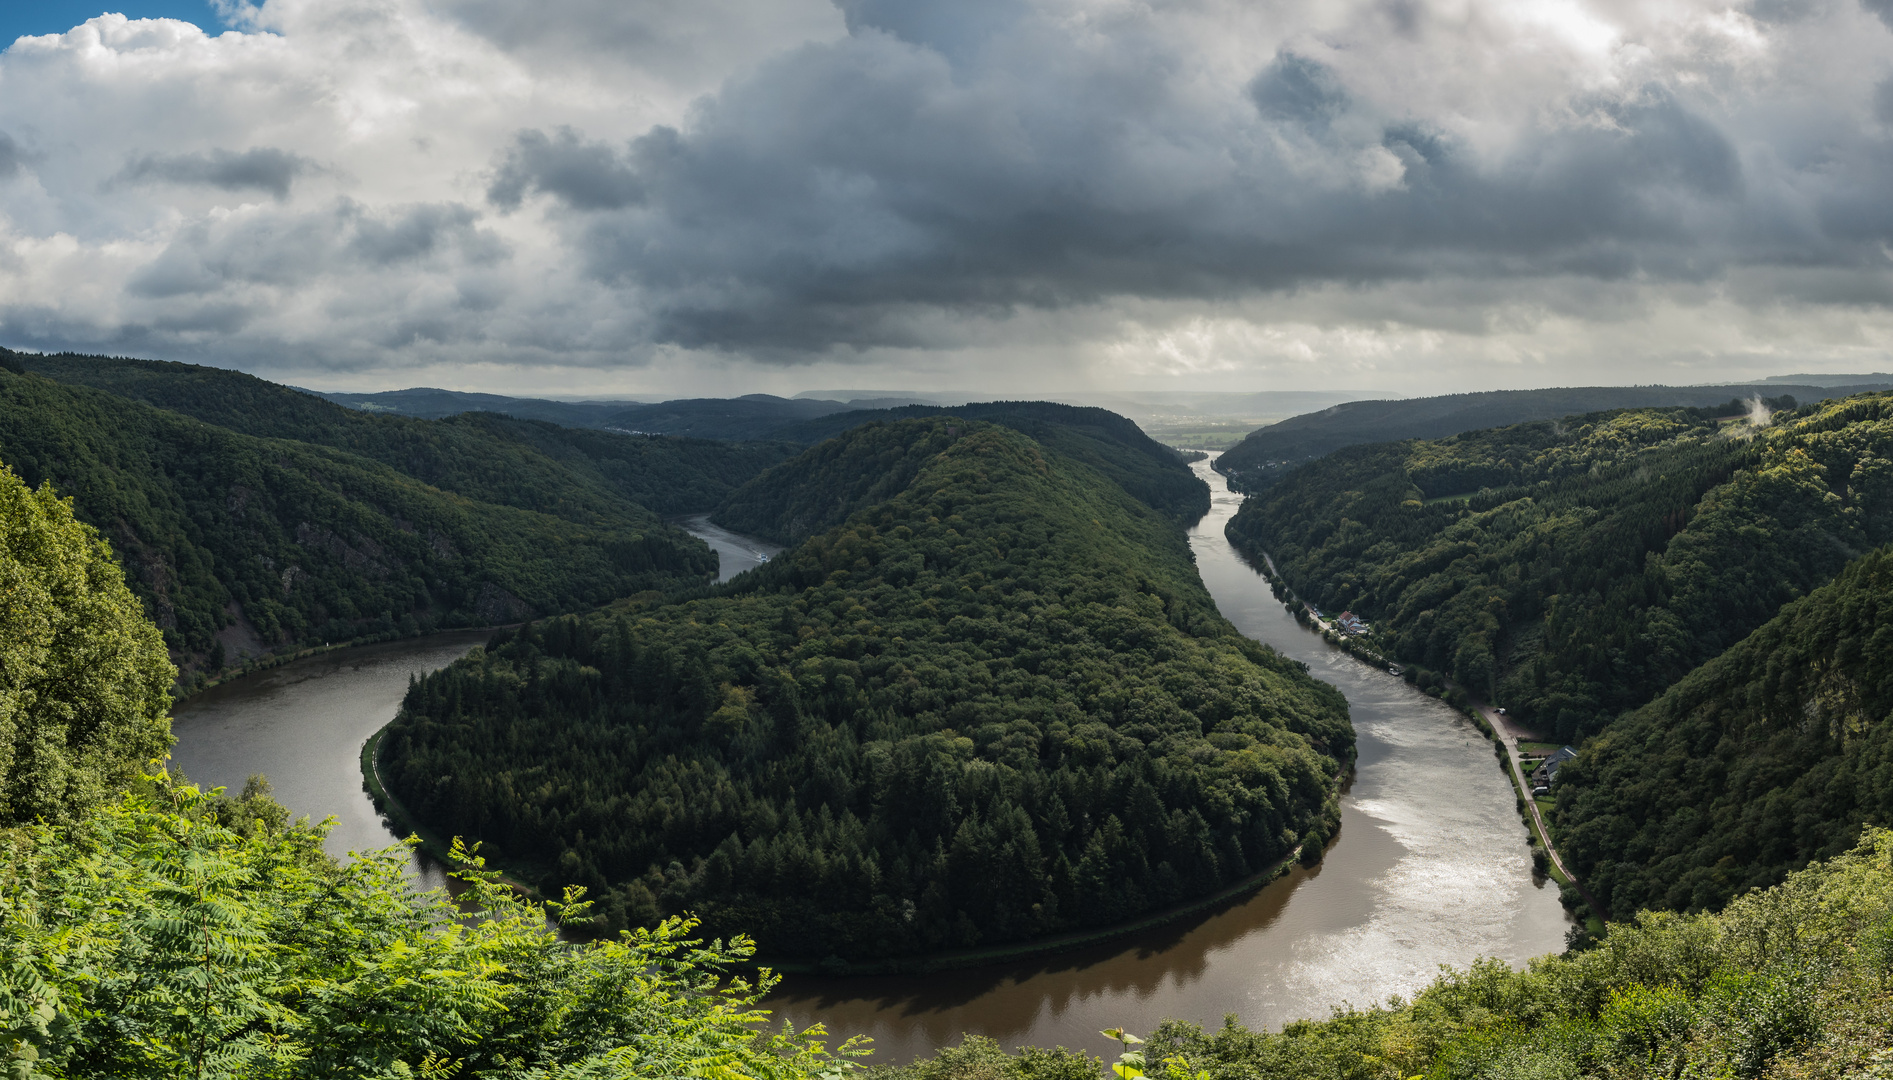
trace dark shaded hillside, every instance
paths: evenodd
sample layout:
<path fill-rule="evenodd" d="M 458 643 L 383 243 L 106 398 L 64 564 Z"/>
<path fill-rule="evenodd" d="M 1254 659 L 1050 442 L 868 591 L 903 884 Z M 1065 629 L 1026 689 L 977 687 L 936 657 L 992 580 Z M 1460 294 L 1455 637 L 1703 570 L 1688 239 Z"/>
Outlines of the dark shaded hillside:
<path fill-rule="evenodd" d="M 341 449 L 379 461 L 421 481 L 481 501 L 550 513 L 583 523 L 610 519 L 642 528 L 658 528 L 651 516 L 711 510 L 749 478 L 793 453 L 788 447 L 675 438 L 655 438 L 569 428 L 489 413 L 468 413 L 440 421 L 356 411 L 301 391 L 230 370 L 170 362 L 71 355 L 8 354 L 29 370 L 69 384 L 90 386 L 250 435 L 289 439 Z"/>
<path fill-rule="evenodd" d="M 1849 565 L 1832 583 L 1790 604 L 1761 628 L 1687 677 L 1646 707 L 1616 721 L 1559 774 L 1557 820 L 1564 858 L 1611 909 L 1717 909 L 1748 888 L 1772 886 L 1811 861 L 1832 858 L 1856 844 L 1863 823 L 1883 825 L 1893 820 L 1893 590 L 1893 555 L 1883 549 Z"/>
<path fill-rule="evenodd" d="M 1846 387 L 1766 383 L 1701 387 L 1591 387 L 1485 392 L 1410 399 L 1352 402 L 1294 417 L 1256 431 L 1221 456 L 1216 466 L 1238 490 L 1258 491 L 1282 478 L 1290 468 L 1348 446 L 1408 439 L 1439 439 L 1474 430 L 1625 408 L 1717 406 L 1736 398 L 1775 398 L 1785 394 L 1803 403 L 1893 387 L 1893 382 Z"/>
<path fill-rule="evenodd" d="M 32 484 L 49 481 L 73 500 L 78 517 L 104 532 L 126 564 L 130 583 L 158 624 L 186 681 L 248 651 L 517 620 L 531 615 L 583 608 L 644 589 L 699 582 L 715 568 L 714 556 L 700 543 L 635 507 L 588 523 L 445 493 L 362 456 L 292 441 L 256 438 L 92 389 L 64 386 L 38 375 L 0 374 L 0 457 Z"/>
<path fill-rule="evenodd" d="M 1352 760 L 1353 735 L 1340 694 L 1224 622 L 1197 576 L 1182 531 L 1088 467 L 1002 426 L 946 417 L 866 426 L 789 464 L 795 474 L 822 475 L 863 505 L 834 527 L 702 600 L 642 604 L 535 624 L 416 684 L 383 740 L 382 779 L 425 822 L 492 843 L 503 856 L 534 865 L 546 889 L 577 882 L 603 891 L 612 929 L 674 911 L 697 911 L 715 935 L 746 928 L 775 956 L 859 959 L 1020 940 L 1075 927 L 1097 926 L 1212 891 L 1264 868 L 1306 838 L 1318 846 L 1333 826 L 1338 776 Z"/>
<path fill-rule="evenodd" d="M 911 399 L 849 402 L 806 398 L 788 399 L 761 393 L 732 398 L 677 399 L 660 402 L 620 401 L 557 401 L 425 388 L 370 393 L 308 392 L 349 408 L 379 414 L 438 420 L 470 412 L 495 412 L 519 419 L 546 421 L 564 426 L 724 440 L 766 439 L 776 428 L 837 412 L 910 403 Z"/>
<path fill-rule="evenodd" d="M 952 416 L 997 423 L 1012 428 L 1102 474 L 1147 505 L 1179 520 L 1193 520 L 1209 510 L 1209 488 L 1189 470 L 1182 455 L 1150 438 L 1134 422 L 1104 409 L 1045 402 L 987 402 L 951 407 L 916 405 L 884 410 L 863 410 L 836 414 L 774 431 L 770 437 L 793 442 L 816 443 L 868 423 L 937 416 Z"/>
<path fill-rule="evenodd" d="M 1231 542 L 1253 555 L 1267 550 L 1298 593 L 1334 611 L 1348 606 L 1375 624 L 1376 641 L 1392 654 L 1444 674 L 1566 741 L 1596 732 L 1622 712 L 1639 706 L 1773 617 L 1783 604 L 1827 582 L 1851 559 L 1893 538 L 1893 395 L 1870 394 L 1784 412 L 1759 431 L 1704 410 L 1639 410 L 1499 428 L 1440 440 L 1349 448 L 1299 469 L 1246 504 L 1228 526 Z"/>

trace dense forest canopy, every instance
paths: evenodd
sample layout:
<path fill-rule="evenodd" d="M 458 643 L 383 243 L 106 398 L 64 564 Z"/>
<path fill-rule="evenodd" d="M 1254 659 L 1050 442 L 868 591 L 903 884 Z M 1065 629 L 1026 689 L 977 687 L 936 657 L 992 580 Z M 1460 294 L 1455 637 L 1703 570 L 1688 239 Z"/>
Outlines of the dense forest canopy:
<path fill-rule="evenodd" d="M 1849 565 L 1834 582 L 1790 604 L 1764 626 L 1672 687 L 1653 703 L 1616 721 L 1559 774 L 1556 818 L 1563 857 L 1611 910 L 1717 908 L 1750 887 L 1772 885 L 1812 860 L 1830 858 L 1854 845 L 1862 823 L 1893 823 L 1893 628 L 1893 553 L 1882 549 Z"/>
<path fill-rule="evenodd" d="M 73 500 L 75 514 L 110 538 L 130 569 L 130 584 L 162 630 L 175 663 L 203 674 L 235 661 L 237 652 L 518 620 L 540 613 L 581 609 L 643 590 L 700 582 L 715 569 L 715 557 L 703 544 L 617 496 L 595 515 L 543 513 L 442 492 L 367 457 L 310 443 L 251 436 L 93 389 L 63 385 L 36 375 L 0 371 L 0 456 L 32 484 L 49 481 Z"/>
<path fill-rule="evenodd" d="M 232 370 L 171 362 L 63 354 L 7 354 L 22 368 L 71 385 L 88 386 L 249 435 L 292 440 L 347 451 L 379 462 L 430 485 L 480 501 L 557 515 L 589 525 L 605 519 L 640 529 L 658 528 L 652 515 L 709 511 L 759 472 L 796 452 L 791 445 L 651 437 L 562 427 L 549 422 L 476 412 L 435 420 L 355 411 L 308 393 Z"/>
<path fill-rule="evenodd" d="M 1441 440 L 1349 448 L 1301 469 L 1245 505 L 1227 528 L 1231 541 L 1252 555 L 1266 550 L 1299 594 L 1335 611 L 1347 606 L 1372 622 L 1383 649 L 1451 678 L 1566 741 L 1594 733 L 1625 710 L 1636 708 L 1773 617 L 1781 605 L 1829 581 L 1851 559 L 1893 538 L 1893 395 L 1867 394 L 1779 413 L 1764 428 L 1720 410 L 1633 410 L 1487 430 Z"/>
<path fill-rule="evenodd" d="M 946 416 L 988 421 L 1020 431 L 1051 450 L 1094 469 L 1149 506 L 1179 521 L 1193 521 L 1209 511 L 1209 487 L 1186 468 L 1184 456 L 1148 436 L 1131 420 L 1102 408 L 1073 406 L 1050 402 L 1015 402 L 999 401 L 947 407 L 919 405 L 838 413 L 777 430 L 770 437 L 803 443 L 817 443 L 868 423 Z"/>
<path fill-rule="evenodd" d="M 1306 839 L 1318 847 L 1333 826 L 1338 776 L 1352 759 L 1353 735 L 1340 694 L 1224 622 L 1196 575 L 1182 531 L 1091 469 L 1007 428 L 954 417 L 871 425 L 792 462 L 780 483 L 832 474 L 836 462 L 915 468 L 906 484 L 706 599 L 642 603 L 534 624 L 417 683 L 382 742 L 381 778 L 410 811 L 440 828 L 486 841 L 513 864 L 533 863 L 547 888 L 578 882 L 599 891 L 611 925 L 638 924 L 662 912 L 695 911 L 715 933 L 745 928 L 774 956 L 855 959 L 1015 941 L 1069 928 L 1102 925 L 1215 890 L 1266 868 Z"/>
<path fill-rule="evenodd" d="M 64 823 L 121 789 L 169 745 L 169 689 L 174 675 L 159 634 L 124 583 L 122 572 L 95 530 L 75 518 L 70 503 L 59 499 L 49 484 L 32 491 L 10 470 L 0 465 L 0 827 L 39 819 Z"/>
<path fill-rule="evenodd" d="M 1854 386 L 1772 383 L 1756 385 L 1593 387 L 1492 391 L 1407 399 L 1353 401 L 1290 418 L 1254 431 L 1220 457 L 1216 465 L 1235 489 L 1257 493 L 1290 474 L 1294 467 L 1346 447 L 1406 439 L 1438 440 L 1469 431 L 1620 409 L 1676 407 L 1712 408 L 1726 401 L 1788 397 L 1804 403 L 1893 387 L 1893 383 L 1881 381 Z"/>

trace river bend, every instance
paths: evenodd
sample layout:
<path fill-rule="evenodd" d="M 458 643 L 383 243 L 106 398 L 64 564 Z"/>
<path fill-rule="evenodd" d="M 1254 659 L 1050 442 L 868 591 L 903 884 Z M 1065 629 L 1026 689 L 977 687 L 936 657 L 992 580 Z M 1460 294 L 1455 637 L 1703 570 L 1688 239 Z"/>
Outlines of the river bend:
<path fill-rule="evenodd" d="M 1213 510 L 1189 532 L 1201 575 L 1223 613 L 1243 632 L 1303 662 L 1347 696 L 1358 737 L 1358 768 L 1342 799 L 1342 830 L 1321 867 L 1301 869 L 1211 912 L 1108 944 L 1038 960 L 923 976 L 831 978 L 794 975 L 767 1003 L 799 1028 L 819 1019 L 833 1033 L 871 1035 L 880 1061 L 905 1062 L 971 1030 L 1013 1045 L 1067 1045 L 1102 1055 L 1112 1047 L 1098 1029 L 1117 1025 L 1144 1032 L 1167 1016 L 1216 1025 L 1225 1013 L 1265 1027 L 1416 991 L 1444 964 L 1462 965 L 1488 954 L 1514 963 L 1561 948 L 1567 923 L 1553 887 L 1534 877 L 1511 789 L 1480 734 L 1457 712 L 1333 648 L 1297 624 L 1222 535 L 1241 499 L 1203 462 L 1195 467 L 1214 490 Z M 485 637 L 465 633 L 392 643 L 312 658 L 217 687 L 178 706 L 174 759 L 195 782 L 239 786 L 250 773 L 267 773 L 279 798 L 295 812 L 338 818 L 328 846 L 335 853 L 386 846 L 396 838 L 361 791 L 357 756 L 362 742 L 395 714 L 410 675 L 443 667 Z M 779 549 L 712 526 L 702 517 L 679 522 L 719 551 L 720 580 L 753 566 Z M 438 872 L 417 864 L 425 882 Z"/>

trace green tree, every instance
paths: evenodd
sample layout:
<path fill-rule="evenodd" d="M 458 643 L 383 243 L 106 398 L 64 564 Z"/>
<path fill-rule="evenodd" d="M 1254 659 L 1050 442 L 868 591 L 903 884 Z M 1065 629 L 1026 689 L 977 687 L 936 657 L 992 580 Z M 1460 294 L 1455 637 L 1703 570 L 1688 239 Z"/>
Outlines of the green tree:
<path fill-rule="evenodd" d="M 126 784 L 169 745 L 169 688 L 175 675 L 159 632 L 144 616 L 106 545 L 46 483 L 34 492 L 7 467 L 0 466 L 0 823 L 69 820 Z"/>

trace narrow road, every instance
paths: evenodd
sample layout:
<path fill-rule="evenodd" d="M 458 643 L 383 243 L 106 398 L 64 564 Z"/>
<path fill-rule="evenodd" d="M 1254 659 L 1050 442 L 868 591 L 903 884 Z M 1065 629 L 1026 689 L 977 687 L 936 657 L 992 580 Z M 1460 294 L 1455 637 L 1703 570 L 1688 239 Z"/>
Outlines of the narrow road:
<path fill-rule="evenodd" d="M 1535 798 L 1531 795 L 1532 789 L 1528 776 L 1523 770 L 1521 754 L 1518 747 L 1520 732 L 1510 723 L 1509 719 L 1490 706 L 1474 698 L 1473 704 L 1487 721 L 1506 752 L 1508 762 L 1530 815 L 1537 828 L 1550 860 L 1580 894 L 1598 917 L 1608 921 L 1608 912 L 1588 891 L 1576 875 L 1572 873 L 1564 863 L 1552 842 L 1552 835 L 1545 822 Z"/>

